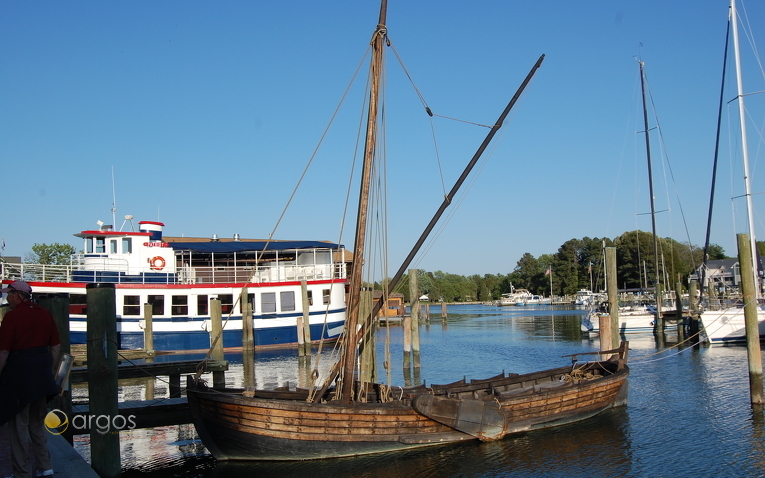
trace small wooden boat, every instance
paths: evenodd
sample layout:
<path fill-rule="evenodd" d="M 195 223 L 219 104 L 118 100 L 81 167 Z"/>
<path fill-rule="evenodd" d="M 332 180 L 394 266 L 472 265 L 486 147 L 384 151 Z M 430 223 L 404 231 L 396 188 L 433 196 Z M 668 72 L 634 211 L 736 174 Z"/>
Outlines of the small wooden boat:
<path fill-rule="evenodd" d="M 614 354 L 607 360 L 589 362 L 526 374 L 501 374 L 491 378 L 412 388 L 391 388 L 376 384 L 367 386 L 366 402 L 354 401 L 347 405 L 331 400 L 324 403 L 308 402 L 309 390 L 215 390 L 190 383 L 187 391 L 195 426 L 205 446 L 218 460 L 303 460 L 349 456 L 392 451 L 477 439 L 491 441 L 515 434 L 574 422 L 591 417 L 606 409 L 625 404 L 627 396 L 628 359 L 628 342 L 622 342 L 619 349 L 591 353 Z M 325 397 L 330 398 L 334 391 L 330 388 Z"/>

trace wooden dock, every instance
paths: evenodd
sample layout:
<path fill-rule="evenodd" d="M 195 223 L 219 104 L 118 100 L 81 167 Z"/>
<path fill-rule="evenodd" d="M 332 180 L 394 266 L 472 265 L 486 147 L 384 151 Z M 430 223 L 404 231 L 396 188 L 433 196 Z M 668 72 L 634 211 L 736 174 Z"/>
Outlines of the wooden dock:
<path fill-rule="evenodd" d="M 163 398 L 152 400 L 140 400 L 119 402 L 119 414 L 126 418 L 126 423 L 131 424 L 131 428 L 150 428 L 192 423 L 192 417 L 186 396 L 177 398 Z M 89 417 L 89 405 L 73 405 L 70 420 L 72 424 L 79 424 L 73 430 L 73 434 L 87 434 L 91 432 Z M 80 423 L 85 425 L 80 427 Z"/>
<path fill-rule="evenodd" d="M 98 475 L 63 436 L 57 435 L 48 435 L 48 447 L 51 454 L 52 463 L 55 478 L 98 478 Z M 4 424 L 0 429 L 0 476 L 9 476 L 12 472 L 10 442 L 8 424 Z M 35 466 L 36 462 L 33 454 L 30 454 L 31 463 Z"/>
<path fill-rule="evenodd" d="M 181 375 L 196 373 L 201 363 L 199 360 L 184 361 L 149 363 L 135 365 L 131 364 L 122 364 L 117 366 L 118 379 L 150 378 L 160 376 L 168 376 L 170 387 L 170 397 L 175 398 L 180 397 L 181 392 L 180 379 Z M 70 374 L 70 380 L 72 384 L 79 383 L 84 383 L 88 381 L 88 374 L 87 367 L 74 367 Z M 206 362 L 204 368 L 204 372 L 224 372 L 228 370 L 228 361 L 211 361 Z"/>

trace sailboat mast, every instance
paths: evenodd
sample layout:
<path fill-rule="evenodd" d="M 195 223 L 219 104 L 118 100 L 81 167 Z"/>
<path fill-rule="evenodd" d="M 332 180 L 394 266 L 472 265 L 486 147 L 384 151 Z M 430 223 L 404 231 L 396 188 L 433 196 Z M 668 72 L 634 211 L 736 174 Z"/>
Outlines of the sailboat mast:
<path fill-rule="evenodd" d="M 359 321 L 359 310 L 361 290 L 363 285 L 362 267 L 363 269 L 366 229 L 372 172 L 376 145 L 379 93 L 381 72 L 383 64 L 384 40 L 387 32 L 386 28 L 387 0 L 382 0 L 378 24 L 371 41 L 372 49 L 370 92 L 364 158 L 361 181 L 354 246 L 354 257 L 349 284 L 348 304 L 344 338 L 345 346 L 342 359 L 343 375 L 340 400 L 344 403 L 350 403 L 353 397 L 354 374 L 358 341 L 356 331 Z"/>
<path fill-rule="evenodd" d="M 654 255 L 654 267 L 655 291 L 657 311 L 657 319 L 661 319 L 661 314 L 662 296 L 659 277 L 659 266 L 658 239 L 656 234 L 655 207 L 652 172 L 652 167 L 648 118 L 646 102 L 645 83 L 644 63 L 639 60 L 641 83 L 645 137 L 648 171 L 650 202 Z"/>
<path fill-rule="evenodd" d="M 736 68 L 737 86 L 737 98 L 739 109 L 739 116 L 742 145 L 742 156 L 744 175 L 745 194 L 747 205 L 748 230 L 752 252 L 752 257 L 754 277 L 754 284 L 759 284 L 758 273 L 759 254 L 757 250 L 754 229 L 753 211 L 748 152 L 744 97 L 743 83 L 741 71 L 741 64 L 739 46 L 738 24 L 736 4 L 735 0 L 731 0 L 731 20 L 733 33 L 734 55 Z M 759 285 L 756 288 L 756 296 L 758 299 L 762 296 Z"/>

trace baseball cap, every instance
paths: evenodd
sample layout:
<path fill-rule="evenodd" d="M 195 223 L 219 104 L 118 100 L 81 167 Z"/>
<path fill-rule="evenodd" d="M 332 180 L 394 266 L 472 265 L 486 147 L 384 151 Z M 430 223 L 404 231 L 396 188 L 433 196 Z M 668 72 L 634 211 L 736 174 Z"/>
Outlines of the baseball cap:
<path fill-rule="evenodd" d="M 10 292 L 8 291 L 14 290 L 25 293 L 29 294 L 33 291 L 29 284 L 23 281 L 14 281 L 7 287 L 0 289 L 0 292 L 5 293 Z"/>

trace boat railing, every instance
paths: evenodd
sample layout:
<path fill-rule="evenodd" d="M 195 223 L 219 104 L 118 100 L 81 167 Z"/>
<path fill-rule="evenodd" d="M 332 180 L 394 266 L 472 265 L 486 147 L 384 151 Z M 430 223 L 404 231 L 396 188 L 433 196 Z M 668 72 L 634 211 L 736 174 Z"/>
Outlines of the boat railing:
<path fill-rule="evenodd" d="M 342 263 L 299 265 L 279 265 L 254 267 L 231 266 L 199 267 L 180 266 L 177 274 L 168 273 L 164 274 L 155 272 L 149 273 L 142 272 L 132 273 L 126 262 L 115 259 L 104 258 L 96 265 L 90 257 L 86 268 L 82 262 L 82 258 L 74 257 L 73 263 L 68 265 L 56 265 L 0 262 L 0 280 L 19 280 L 39 282 L 78 282 L 183 283 L 187 284 L 204 283 L 252 283 L 312 280 L 345 279 L 346 275 L 346 264 Z"/>
<path fill-rule="evenodd" d="M 178 280 L 181 283 L 205 284 L 210 283 L 264 283 L 345 278 L 345 264 L 336 263 L 334 264 L 287 265 L 281 264 L 277 265 L 252 267 L 230 266 L 200 266 L 191 267 L 185 266 L 179 269 Z"/>
<path fill-rule="evenodd" d="M 5 280 L 21 280 L 29 282 L 31 281 L 54 282 L 66 282 L 71 280 L 72 265 L 29 264 L 25 263 L 18 263 L 2 262 L 0 265 L 0 279 Z"/>

